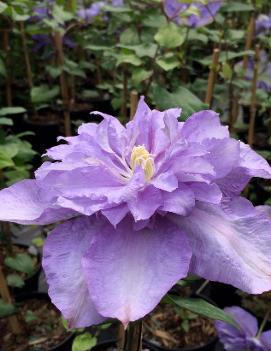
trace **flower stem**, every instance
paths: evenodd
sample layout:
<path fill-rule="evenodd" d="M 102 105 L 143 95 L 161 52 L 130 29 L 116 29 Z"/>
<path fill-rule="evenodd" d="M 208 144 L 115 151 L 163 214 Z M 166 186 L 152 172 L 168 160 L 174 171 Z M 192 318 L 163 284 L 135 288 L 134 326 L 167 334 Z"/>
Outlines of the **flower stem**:
<path fill-rule="evenodd" d="M 142 351 L 142 322 L 140 319 L 139 321 L 133 322 L 129 324 L 125 333 L 124 351 Z"/>
<path fill-rule="evenodd" d="M 259 339 L 267 322 L 269 318 L 271 310 L 271 307 L 269 308 L 268 309 L 263 320 L 256 336 L 256 338 L 258 338 Z"/>

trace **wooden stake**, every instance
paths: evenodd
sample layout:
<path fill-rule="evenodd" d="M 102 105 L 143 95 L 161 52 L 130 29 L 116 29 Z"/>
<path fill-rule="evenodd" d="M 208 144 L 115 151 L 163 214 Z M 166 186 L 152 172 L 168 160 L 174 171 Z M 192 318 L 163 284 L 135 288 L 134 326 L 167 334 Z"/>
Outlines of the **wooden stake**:
<path fill-rule="evenodd" d="M 208 80 L 208 84 L 207 91 L 205 99 L 205 103 L 209 105 L 210 109 L 212 107 L 212 103 L 214 90 L 215 85 L 217 76 L 219 62 L 219 58 L 220 50 L 217 48 L 216 47 L 213 51 L 212 61 L 212 65 L 210 69 Z"/>
<path fill-rule="evenodd" d="M 124 65 L 123 70 L 123 86 L 122 99 L 121 112 L 121 116 L 125 118 L 127 117 L 127 109 L 128 91 L 128 79 L 127 74 L 126 65 Z"/>
<path fill-rule="evenodd" d="M 27 41 L 25 31 L 24 22 L 20 20 L 19 24 L 22 41 L 22 45 L 24 56 L 26 68 L 26 73 L 28 85 L 30 90 L 32 89 L 33 85 L 33 78 L 30 60 L 30 58 L 27 45 Z"/>
<path fill-rule="evenodd" d="M 0 265 L 0 294 L 2 298 L 4 301 L 5 302 L 9 304 L 12 304 L 12 299 L 8 288 L 7 283 L 2 270 L 2 268 Z M 8 321 L 9 323 L 13 334 L 18 335 L 23 333 L 23 329 L 21 325 L 18 320 L 17 316 L 13 315 L 8 317 Z"/>
<path fill-rule="evenodd" d="M 260 45 L 256 45 L 255 48 L 254 68 L 251 92 L 251 96 L 250 115 L 249 125 L 248 136 L 248 143 L 251 147 L 252 146 L 254 139 L 255 127 L 255 123 L 257 107 L 257 98 L 256 94 L 257 90 L 258 74 L 260 58 Z"/>
<path fill-rule="evenodd" d="M 54 35 L 54 40 L 56 52 L 58 66 L 61 68 L 60 81 L 60 86 L 64 109 L 64 123 L 65 135 L 70 137 L 71 133 L 71 129 L 70 110 L 70 106 L 69 91 L 65 72 L 63 70 L 64 63 L 65 63 L 63 47 L 63 40 L 62 36 L 60 32 L 55 32 Z"/>
<path fill-rule="evenodd" d="M 251 49 L 254 37 L 255 29 L 255 12 L 252 13 L 252 14 L 248 25 L 246 38 L 245 49 L 246 51 Z M 243 60 L 243 66 L 244 70 L 246 70 L 248 66 L 249 55 L 245 54 Z"/>
<path fill-rule="evenodd" d="M 12 91 L 10 71 L 10 54 L 9 35 L 9 31 L 8 29 L 4 29 L 3 32 L 3 49 L 5 53 L 6 76 L 5 80 L 6 102 L 7 106 L 12 106 Z"/>
<path fill-rule="evenodd" d="M 133 90 L 132 92 L 131 90 L 130 97 L 130 120 L 132 120 L 136 112 L 137 107 L 138 103 L 138 95 L 137 91 Z"/>

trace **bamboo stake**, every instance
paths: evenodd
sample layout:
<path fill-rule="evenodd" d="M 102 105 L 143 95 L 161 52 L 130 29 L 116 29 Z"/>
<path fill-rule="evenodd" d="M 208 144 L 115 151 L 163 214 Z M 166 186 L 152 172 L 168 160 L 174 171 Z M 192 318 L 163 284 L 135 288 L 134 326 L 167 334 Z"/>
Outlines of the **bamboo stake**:
<path fill-rule="evenodd" d="M 217 76 L 219 62 L 219 58 L 220 50 L 217 48 L 216 47 L 213 51 L 212 61 L 212 65 L 210 69 L 208 80 L 208 85 L 205 99 L 205 103 L 209 105 L 210 109 L 212 107 L 212 103 L 214 90 L 215 85 Z"/>
<path fill-rule="evenodd" d="M 133 90 L 132 90 L 130 94 L 130 120 L 132 120 L 136 112 L 137 107 L 138 103 L 138 95 L 137 91 Z"/>
<path fill-rule="evenodd" d="M 70 106 L 69 91 L 65 72 L 63 70 L 64 63 L 65 63 L 63 47 L 63 40 L 62 36 L 60 32 L 55 32 L 54 35 L 54 39 L 58 65 L 61 69 L 60 80 L 61 95 L 62 95 L 64 110 L 64 123 L 65 135 L 70 137 L 71 133 L 71 129 L 70 110 Z"/>
<path fill-rule="evenodd" d="M 245 49 L 246 51 L 251 49 L 254 37 L 255 29 L 255 12 L 252 13 L 252 14 L 248 25 L 246 38 Z M 245 54 L 243 60 L 243 69 L 246 70 L 248 66 L 249 55 Z"/>
<path fill-rule="evenodd" d="M 127 74 L 126 65 L 124 65 L 123 72 L 123 86 L 122 99 L 121 112 L 121 116 L 123 117 L 127 117 L 127 109 L 128 91 L 128 79 Z"/>
<path fill-rule="evenodd" d="M 125 340 L 124 351 L 142 351 L 142 324 L 143 326 L 142 320 L 138 320 L 129 324 L 127 329 L 126 332 Z"/>
<path fill-rule="evenodd" d="M 7 303 L 12 304 L 12 299 L 7 285 L 6 280 L 3 273 L 2 267 L 0 265 L 0 294 L 3 300 Z M 13 315 L 8 317 L 8 321 L 9 323 L 13 334 L 18 335 L 23 333 L 23 329 L 17 317 L 18 316 Z"/>
<path fill-rule="evenodd" d="M 11 85 L 10 68 L 10 54 L 9 35 L 9 30 L 5 29 L 4 31 L 3 29 L 3 49 L 5 53 L 5 61 L 7 74 L 5 80 L 5 88 L 6 102 L 7 106 L 12 106 L 12 89 Z"/>
<path fill-rule="evenodd" d="M 30 90 L 32 89 L 33 85 L 33 76 L 31 67 L 30 58 L 27 46 L 27 42 L 24 24 L 24 22 L 20 21 L 19 24 L 22 41 L 22 45 L 23 51 L 26 67 L 26 73 L 28 85 Z"/>
<path fill-rule="evenodd" d="M 255 123 L 257 107 L 257 98 L 256 94 L 257 90 L 258 74 L 259 65 L 260 57 L 260 45 L 256 45 L 255 48 L 255 52 L 254 67 L 252 84 L 251 93 L 250 117 L 249 123 L 248 138 L 248 143 L 251 147 L 254 141 Z"/>

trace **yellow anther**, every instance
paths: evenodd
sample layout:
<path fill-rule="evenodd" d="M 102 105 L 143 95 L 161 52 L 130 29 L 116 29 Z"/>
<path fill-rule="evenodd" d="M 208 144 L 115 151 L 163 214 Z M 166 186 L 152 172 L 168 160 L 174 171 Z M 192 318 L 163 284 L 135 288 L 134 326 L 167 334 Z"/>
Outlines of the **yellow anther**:
<path fill-rule="evenodd" d="M 130 164 L 131 169 L 134 170 L 138 165 L 143 168 L 145 175 L 145 179 L 150 180 L 154 174 L 155 170 L 154 161 L 152 155 L 147 151 L 145 147 L 141 145 L 142 146 L 135 146 L 132 151 L 131 155 Z"/>

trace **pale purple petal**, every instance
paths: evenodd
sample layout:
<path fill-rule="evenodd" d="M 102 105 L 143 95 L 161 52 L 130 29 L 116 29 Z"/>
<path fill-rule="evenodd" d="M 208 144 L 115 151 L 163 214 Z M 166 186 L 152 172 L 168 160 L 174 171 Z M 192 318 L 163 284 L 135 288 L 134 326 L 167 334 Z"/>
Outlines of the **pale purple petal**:
<path fill-rule="evenodd" d="M 195 142 L 201 142 L 206 139 L 213 139 L 211 138 L 219 139 L 223 139 L 229 137 L 228 127 L 222 126 L 220 122 L 219 116 L 216 112 L 209 110 L 197 112 L 192 115 L 192 116 L 188 118 L 182 129 L 182 134 L 188 141 Z"/>
<path fill-rule="evenodd" d="M 75 215 L 75 212 L 65 208 L 61 208 L 56 205 L 54 192 L 50 188 L 44 189 L 40 186 L 36 180 L 24 180 L 0 191 L 0 220 L 13 222 L 21 224 L 47 224 L 69 218 Z"/>
<path fill-rule="evenodd" d="M 168 212 L 179 214 L 179 215 L 184 216 L 188 215 L 191 211 L 195 205 L 195 197 L 193 191 L 187 186 L 183 184 L 180 184 L 179 187 L 175 191 L 168 193 L 167 192 L 163 193 L 163 206 L 161 210 Z"/>
<path fill-rule="evenodd" d="M 151 184 L 155 186 L 157 188 L 164 191 L 171 192 L 176 189 L 177 189 L 178 185 L 178 180 L 174 173 L 170 171 L 168 171 L 163 173 L 162 173 L 155 177 L 151 182 Z"/>
<path fill-rule="evenodd" d="M 149 219 L 162 204 L 163 202 L 162 196 L 159 190 L 155 188 L 155 187 L 151 185 L 144 189 L 144 191 L 138 192 L 137 197 L 128 201 L 128 207 L 132 214 L 135 220 L 136 221 Z"/>
<path fill-rule="evenodd" d="M 262 344 L 264 348 L 264 351 L 270 351 L 271 349 L 271 330 L 263 332 L 261 336 L 260 337 L 260 341 Z"/>
<path fill-rule="evenodd" d="M 209 280 L 218 281 L 233 285 L 240 289 L 249 293 L 257 294 L 271 289 L 271 243 L 270 239 L 271 227 L 271 220 L 265 215 L 255 210 L 248 215 L 245 215 L 234 218 L 233 214 L 227 214 L 217 205 L 198 203 L 192 212 L 189 217 L 174 217 L 181 229 L 186 231 L 189 238 L 193 254 L 190 268 L 192 272 Z"/>
<path fill-rule="evenodd" d="M 119 319 L 126 326 L 129 322 L 141 318 L 151 311 L 172 286 L 180 279 L 187 275 L 191 254 L 186 238 L 178 228 L 164 218 L 157 220 L 153 229 L 145 228 L 140 231 L 134 232 L 132 222 L 128 219 L 120 223 L 115 231 L 110 226 L 105 230 L 101 231 L 97 239 L 91 246 L 83 259 L 83 265 L 88 283 L 91 297 L 101 315 Z"/>
<path fill-rule="evenodd" d="M 49 234 L 44 247 L 43 256 L 43 266 L 49 286 L 49 295 L 52 301 L 63 314 L 64 318 L 68 321 L 70 328 L 76 328 L 86 327 L 93 324 L 97 324 L 102 322 L 104 318 L 98 314 L 89 294 L 87 284 L 83 274 L 81 262 L 83 256 L 91 245 L 96 235 L 102 231 L 104 221 L 100 221 L 95 218 L 80 217 L 60 225 Z"/>

